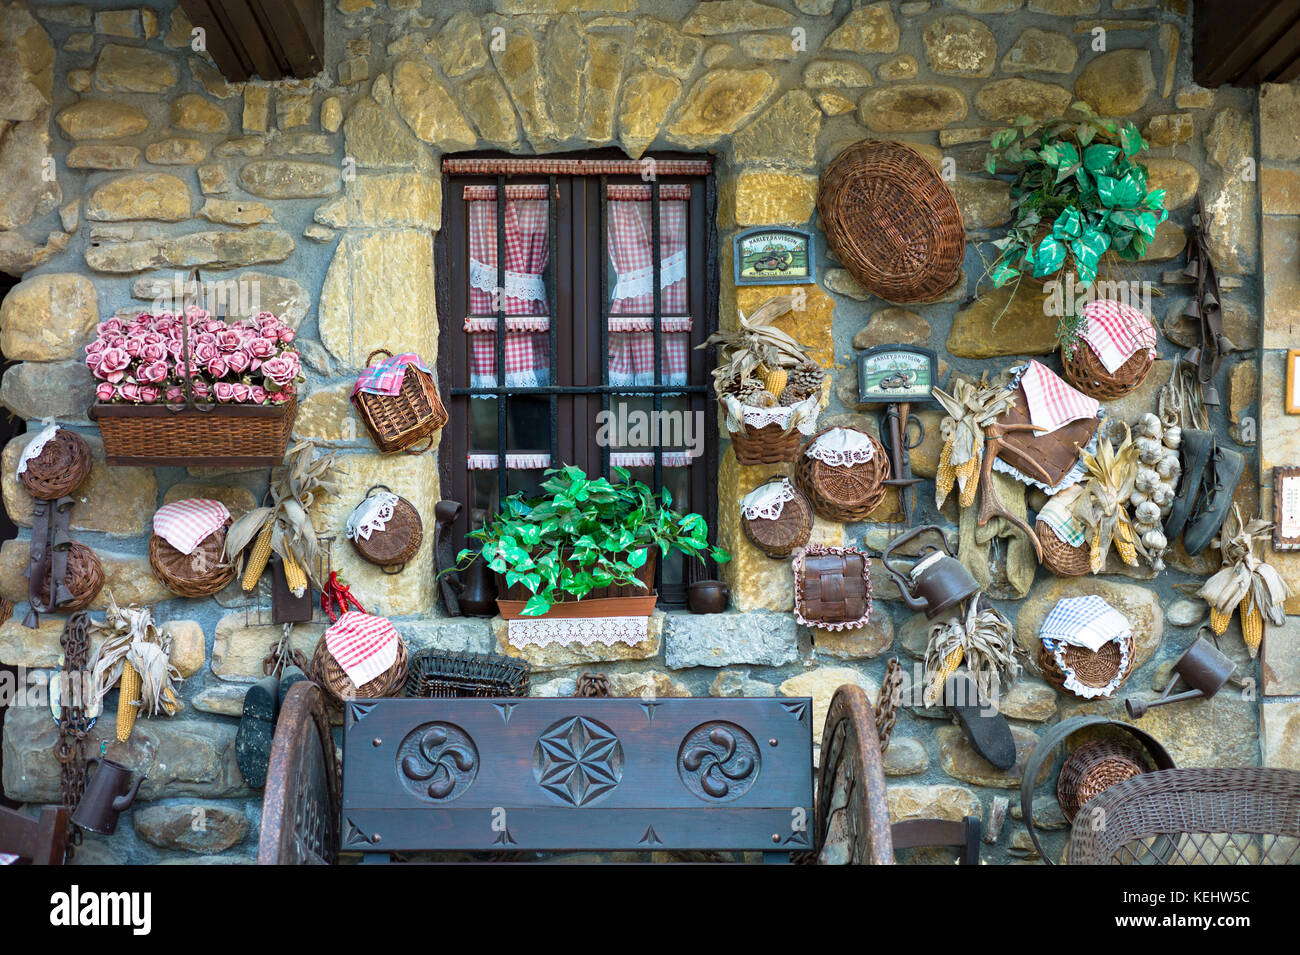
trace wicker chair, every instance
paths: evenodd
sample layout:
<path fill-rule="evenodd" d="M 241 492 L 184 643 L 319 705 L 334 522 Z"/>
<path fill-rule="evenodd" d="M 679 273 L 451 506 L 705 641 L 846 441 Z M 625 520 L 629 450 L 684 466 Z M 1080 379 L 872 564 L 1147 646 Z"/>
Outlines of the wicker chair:
<path fill-rule="evenodd" d="M 1223 864 L 1300 864 L 1300 771 L 1268 768 L 1172 769 L 1142 774 L 1114 785 L 1088 803 L 1075 822 L 1066 853 L 1069 864 Z"/>

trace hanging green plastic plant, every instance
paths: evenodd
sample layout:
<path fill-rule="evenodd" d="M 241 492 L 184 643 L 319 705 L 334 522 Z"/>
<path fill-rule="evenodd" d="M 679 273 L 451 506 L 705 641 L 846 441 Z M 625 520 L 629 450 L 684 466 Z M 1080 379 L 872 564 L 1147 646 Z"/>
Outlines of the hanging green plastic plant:
<path fill-rule="evenodd" d="M 1071 107 L 1085 118 L 1079 122 L 1057 120 L 1041 123 L 1021 115 L 1012 126 L 994 134 L 984 168 L 993 176 L 1003 164 L 1017 172 L 1011 191 L 1013 222 L 1006 235 L 994 244 L 1001 253 L 988 273 L 995 287 L 1001 287 L 1026 274 L 1042 280 L 1074 274 L 1077 286 L 1088 286 L 1095 280 L 1101 257 L 1109 251 L 1130 262 L 1140 258 L 1168 213 L 1163 206 L 1165 189 L 1147 189 L 1147 168 L 1135 160 L 1148 146 L 1131 121 L 1123 125 L 1097 116 L 1087 104 L 1079 101 Z"/>
<path fill-rule="evenodd" d="M 665 487 L 657 497 L 645 483 L 632 480 L 627 468 L 613 467 L 618 482 L 590 478 L 578 467 L 568 466 L 547 470 L 543 496 L 534 498 L 512 495 L 485 526 L 467 535 L 482 542 L 481 555 L 492 571 L 504 575 L 508 587 L 521 582 L 532 594 L 521 613 L 530 617 L 544 614 L 565 594 L 581 599 L 597 588 L 631 585 L 647 589 L 636 574 L 649 558 L 649 547 L 657 546 L 665 557 L 674 551 L 700 559 L 707 556 L 720 563 L 730 560 L 728 552 L 708 543 L 708 526 L 701 514 L 681 514 L 671 509 L 672 495 Z M 480 556 L 480 550 L 466 549 L 457 554 L 458 568 L 463 569 Z"/>

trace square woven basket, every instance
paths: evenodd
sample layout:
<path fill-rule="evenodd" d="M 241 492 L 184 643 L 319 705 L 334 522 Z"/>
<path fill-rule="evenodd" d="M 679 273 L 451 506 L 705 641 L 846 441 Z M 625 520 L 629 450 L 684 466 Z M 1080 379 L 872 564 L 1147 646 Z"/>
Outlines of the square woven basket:
<path fill-rule="evenodd" d="M 395 396 L 358 391 L 352 399 L 379 450 L 384 453 L 422 453 L 433 445 L 433 435 L 447 424 L 449 416 L 440 398 L 432 375 L 412 365 L 406 365 L 400 390 Z M 380 349 L 371 353 L 366 364 L 371 365 L 377 355 L 392 356 L 387 350 Z M 429 443 L 416 451 L 413 446 L 426 439 Z"/>

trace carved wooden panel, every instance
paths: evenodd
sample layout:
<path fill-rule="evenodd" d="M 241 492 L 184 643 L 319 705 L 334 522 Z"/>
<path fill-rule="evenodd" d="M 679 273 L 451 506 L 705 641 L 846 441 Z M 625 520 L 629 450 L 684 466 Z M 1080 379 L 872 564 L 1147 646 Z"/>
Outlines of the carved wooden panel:
<path fill-rule="evenodd" d="M 344 735 L 343 849 L 369 851 L 532 849 L 745 849 L 774 851 L 812 847 L 811 705 L 807 699 L 523 699 L 509 701 L 486 699 L 407 699 L 358 701 L 347 708 Z"/>

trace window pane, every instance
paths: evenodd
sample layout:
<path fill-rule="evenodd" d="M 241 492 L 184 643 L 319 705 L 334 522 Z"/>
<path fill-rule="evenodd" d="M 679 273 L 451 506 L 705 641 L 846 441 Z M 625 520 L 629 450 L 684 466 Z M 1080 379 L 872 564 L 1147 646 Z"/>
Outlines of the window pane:
<path fill-rule="evenodd" d="M 511 397 L 508 403 L 506 414 L 506 448 L 508 452 L 535 452 L 549 454 L 551 443 L 551 426 L 549 410 L 549 398 L 536 396 Z M 496 454 L 498 450 L 498 432 L 497 399 L 488 397 L 470 403 L 470 450 L 476 454 Z"/>
<path fill-rule="evenodd" d="M 547 186 L 539 185 L 507 185 L 505 215 L 505 284 L 501 298 L 507 315 L 546 315 L 548 301 L 546 274 L 549 257 L 549 234 Z M 469 225 L 469 288 L 470 311 L 472 315 L 495 315 L 498 307 L 497 211 L 496 186 L 465 186 Z"/>
<path fill-rule="evenodd" d="M 652 207 L 649 186 L 609 186 L 610 196 L 636 195 L 644 198 L 608 201 L 607 206 L 607 263 L 610 293 L 609 315 L 653 315 Z M 672 190 L 690 188 L 666 186 L 661 188 L 660 215 L 660 264 L 661 316 L 683 316 L 688 314 L 687 273 L 687 202 L 679 199 L 662 199 L 664 195 L 679 195 Z"/>

